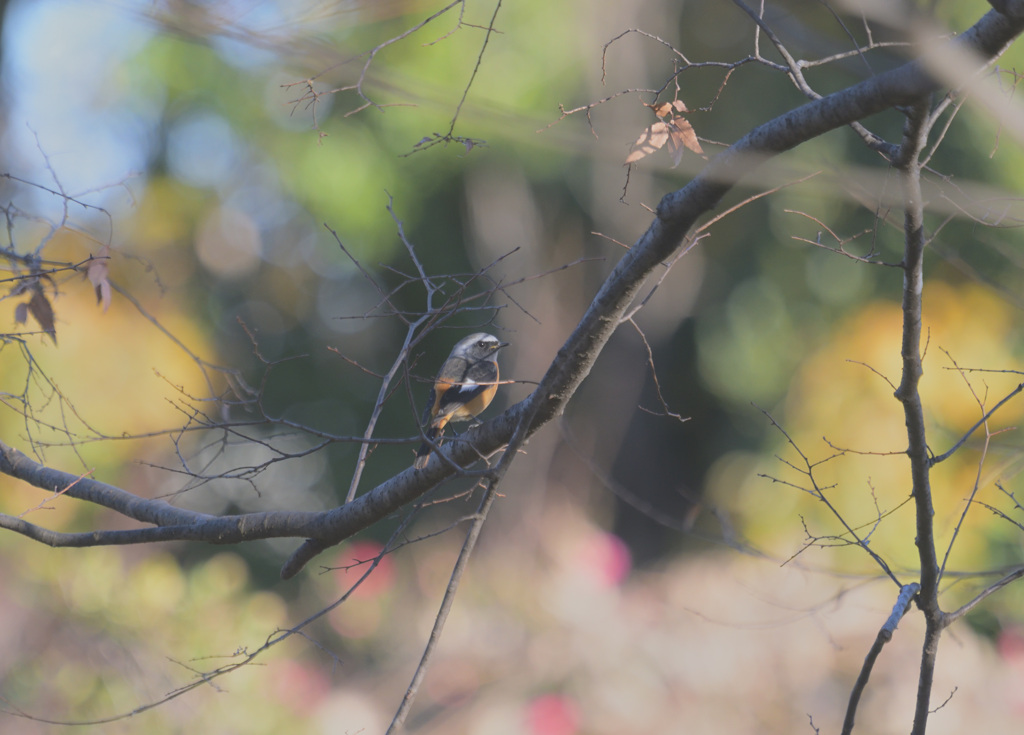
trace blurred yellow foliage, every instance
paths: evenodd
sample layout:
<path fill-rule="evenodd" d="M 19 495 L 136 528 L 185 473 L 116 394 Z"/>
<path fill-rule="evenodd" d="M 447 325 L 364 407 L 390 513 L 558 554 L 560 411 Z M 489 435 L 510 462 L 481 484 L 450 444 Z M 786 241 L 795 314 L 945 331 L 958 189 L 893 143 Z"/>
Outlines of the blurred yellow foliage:
<path fill-rule="evenodd" d="M 893 394 L 901 379 L 901 309 L 897 303 L 876 301 L 835 325 L 830 338 L 798 366 L 782 409 L 774 417 L 813 467 L 814 484 L 862 538 L 871 534 L 872 548 L 897 567 L 914 568 L 917 564 L 913 506 L 905 503 L 911 490 L 903 409 Z M 1020 373 L 966 372 L 969 368 L 994 371 L 1018 369 L 1019 337 L 1014 333 L 1011 306 L 990 291 L 974 284 L 954 286 L 940 281 L 926 284 L 924 328 L 928 342 L 921 388 L 932 452 L 939 455 L 952 447 L 970 426 L 1022 381 Z M 751 539 L 785 559 L 807 541 L 801 522 L 828 547 L 841 543 L 834 536 L 850 537 L 829 508 L 813 494 L 807 464 L 779 432 L 773 450 L 783 460 L 734 452 L 719 459 L 708 481 L 714 497 L 737 510 Z M 982 427 L 955 454 L 932 470 L 931 479 L 940 551 L 948 544 L 976 480 L 986 431 Z M 993 438 L 976 497 L 998 506 L 1002 495 L 993 483 L 1013 479 L 1021 442 L 1015 426 L 1021 420 L 1024 398 L 1015 398 L 988 421 L 991 432 L 1012 429 Z M 977 568 L 989 560 L 987 538 L 1003 521 L 981 507 L 973 508 L 954 548 L 951 564 Z M 869 571 L 875 567 L 866 553 L 847 547 L 838 557 L 845 568 Z M 1009 468 L 1009 474 L 993 470 L 994 466 Z M 876 525 L 879 515 L 895 511 Z M 783 481 L 775 484 L 761 474 Z"/>
<path fill-rule="evenodd" d="M 188 346 L 192 353 L 210 359 L 214 353 L 189 307 L 171 296 L 162 297 L 151 281 L 141 268 L 133 269 L 134 280 L 124 284 L 137 295 L 146 315 L 116 293 L 107 313 L 98 306 L 91 283 L 78 274 L 59 282 L 57 294 L 46 289 L 56 315 L 56 345 L 43 335 L 26 338 L 26 349 L 31 352 L 32 362 L 12 359 L 0 362 L 0 383 L 24 390 L 38 424 L 33 424 L 31 442 L 25 433 L 26 421 L 12 412 L 5 412 L 0 430 L 16 446 L 31 453 L 35 442 L 55 445 L 45 449 L 49 464 L 73 472 L 77 469 L 96 468 L 95 478 L 117 483 L 119 469 L 146 456 L 145 447 L 158 446 L 165 451 L 170 447 L 166 436 L 155 441 L 113 441 L 90 443 L 97 435 L 119 438 L 175 429 L 184 423 L 184 415 L 178 406 L 189 397 L 207 397 L 211 391 L 197 363 L 174 339 Z M 81 260 L 99 248 L 91 241 L 65 229 L 53 244 L 53 257 Z M 126 270 L 115 249 L 113 272 Z M 72 438 L 80 443 L 74 450 L 67 447 Z M 214 390 L 221 388 L 214 372 Z"/>

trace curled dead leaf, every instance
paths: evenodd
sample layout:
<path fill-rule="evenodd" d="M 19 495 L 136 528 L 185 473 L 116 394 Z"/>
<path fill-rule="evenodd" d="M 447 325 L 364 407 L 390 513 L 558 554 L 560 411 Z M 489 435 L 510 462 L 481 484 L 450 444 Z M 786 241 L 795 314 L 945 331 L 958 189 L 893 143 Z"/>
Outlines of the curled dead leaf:
<path fill-rule="evenodd" d="M 667 102 L 663 102 L 661 103 L 650 104 L 644 103 L 644 104 L 652 109 L 657 116 L 662 118 L 672 113 L 673 108 L 672 104 Z"/>
<path fill-rule="evenodd" d="M 630 153 L 627 157 L 625 163 L 630 164 L 640 160 L 659 150 L 667 144 L 669 152 L 673 160 L 673 167 L 678 166 L 681 161 L 683 151 L 687 149 L 699 155 L 703 155 L 703 151 L 692 125 L 684 117 L 677 116 L 668 121 L 661 121 L 654 123 L 646 128 L 641 136 L 633 143 Z"/>
<path fill-rule="evenodd" d="M 102 305 L 102 309 L 105 313 L 110 305 L 112 296 L 111 291 L 111 287 L 109 281 L 105 280 L 95 287 L 97 299 L 97 304 Z"/>
<path fill-rule="evenodd" d="M 111 286 L 109 280 L 109 261 L 110 255 L 109 246 L 104 246 L 88 265 L 87 270 L 87 276 L 94 287 L 97 298 L 97 303 L 101 304 L 104 312 L 108 310 L 111 300 Z"/>
<path fill-rule="evenodd" d="M 673 168 L 679 165 L 685 148 L 706 158 L 691 123 L 679 113 L 689 112 L 683 100 L 677 99 L 670 102 L 650 103 L 642 102 L 653 111 L 661 120 L 647 127 L 641 135 L 633 144 L 624 163 L 631 164 L 644 158 L 659 150 L 667 144 L 669 152 L 673 160 Z"/>
<path fill-rule="evenodd" d="M 644 106 L 651 108 L 658 117 L 663 118 L 675 112 L 680 113 L 690 112 L 682 100 L 677 99 L 670 102 L 663 102 L 650 104 L 643 101 Z"/>
<path fill-rule="evenodd" d="M 669 124 L 670 130 L 668 145 L 668 149 L 673 158 L 673 167 L 678 166 L 681 161 L 683 150 L 688 149 L 697 154 L 703 155 L 703 151 L 691 124 L 684 117 L 674 117 Z"/>

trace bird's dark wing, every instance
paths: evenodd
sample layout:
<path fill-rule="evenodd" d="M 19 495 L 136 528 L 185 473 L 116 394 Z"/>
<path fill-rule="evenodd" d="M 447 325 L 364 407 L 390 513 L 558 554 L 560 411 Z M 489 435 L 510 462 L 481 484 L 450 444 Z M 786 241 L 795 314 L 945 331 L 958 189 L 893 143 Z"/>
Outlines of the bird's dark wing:
<path fill-rule="evenodd" d="M 434 415 L 440 416 L 450 413 L 458 407 L 467 403 L 486 391 L 494 389 L 498 379 L 498 369 L 496 364 L 490 361 L 481 361 L 469 366 L 459 383 L 448 386 L 440 396 L 438 402 L 438 409 Z"/>
<path fill-rule="evenodd" d="M 471 365 L 466 371 L 463 383 L 473 383 L 493 385 L 498 381 L 498 368 L 495 362 L 488 360 L 481 360 Z"/>

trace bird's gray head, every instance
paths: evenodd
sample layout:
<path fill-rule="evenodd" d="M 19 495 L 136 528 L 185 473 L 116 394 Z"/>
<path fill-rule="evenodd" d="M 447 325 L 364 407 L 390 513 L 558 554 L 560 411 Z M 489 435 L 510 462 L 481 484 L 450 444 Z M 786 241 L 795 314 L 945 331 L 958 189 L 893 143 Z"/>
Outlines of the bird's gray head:
<path fill-rule="evenodd" d="M 493 361 L 497 359 L 497 351 L 508 344 L 501 341 L 493 335 L 481 332 L 470 335 L 459 342 L 453 349 L 452 357 L 461 357 L 472 363 L 484 359 Z"/>

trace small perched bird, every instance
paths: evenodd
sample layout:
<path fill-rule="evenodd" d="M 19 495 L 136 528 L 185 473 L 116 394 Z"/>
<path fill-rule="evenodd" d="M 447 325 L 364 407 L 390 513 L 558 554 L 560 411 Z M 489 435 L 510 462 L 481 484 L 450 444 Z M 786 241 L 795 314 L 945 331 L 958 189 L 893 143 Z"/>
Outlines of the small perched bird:
<path fill-rule="evenodd" d="M 425 436 L 434 443 L 449 422 L 471 420 L 490 405 L 498 387 L 499 373 L 497 362 L 497 351 L 508 344 L 488 333 L 475 333 L 457 343 L 444 363 L 435 381 L 421 421 Z M 427 465 L 433 447 L 425 441 L 418 450 L 413 467 L 421 469 Z"/>

